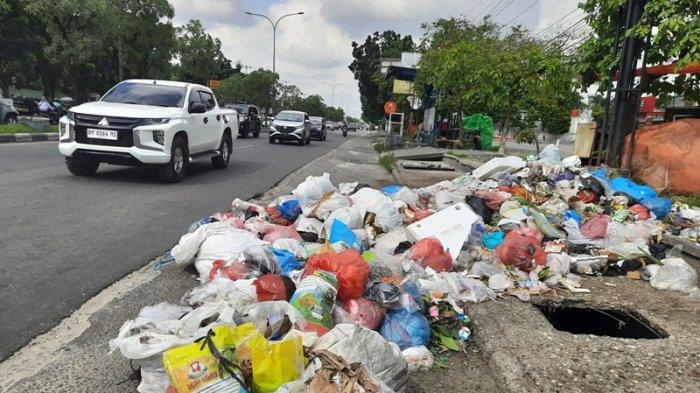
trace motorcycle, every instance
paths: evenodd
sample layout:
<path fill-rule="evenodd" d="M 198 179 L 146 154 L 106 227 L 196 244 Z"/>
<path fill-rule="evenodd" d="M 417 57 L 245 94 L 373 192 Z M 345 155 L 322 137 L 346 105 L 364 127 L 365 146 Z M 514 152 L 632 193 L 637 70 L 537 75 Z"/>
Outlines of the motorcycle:
<path fill-rule="evenodd" d="M 342 133 L 343 137 L 346 137 L 347 135 L 347 129 L 343 129 Z"/>

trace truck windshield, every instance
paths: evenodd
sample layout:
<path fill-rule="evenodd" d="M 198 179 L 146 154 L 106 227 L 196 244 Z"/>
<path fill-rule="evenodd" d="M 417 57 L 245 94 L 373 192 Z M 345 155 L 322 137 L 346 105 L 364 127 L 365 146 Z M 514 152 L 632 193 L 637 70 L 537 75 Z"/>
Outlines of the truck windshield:
<path fill-rule="evenodd" d="M 108 102 L 169 107 L 182 107 L 186 93 L 186 87 L 166 86 L 162 85 L 139 83 L 121 83 L 103 97 L 100 101 Z"/>
<path fill-rule="evenodd" d="M 275 120 L 288 121 L 299 122 L 303 122 L 304 120 L 304 115 L 299 113 L 284 112 L 280 112 L 275 118 Z"/>
<path fill-rule="evenodd" d="M 310 118 L 310 123 L 316 125 L 321 125 L 322 123 L 322 119 L 320 118 L 312 118 L 314 117 Z"/>

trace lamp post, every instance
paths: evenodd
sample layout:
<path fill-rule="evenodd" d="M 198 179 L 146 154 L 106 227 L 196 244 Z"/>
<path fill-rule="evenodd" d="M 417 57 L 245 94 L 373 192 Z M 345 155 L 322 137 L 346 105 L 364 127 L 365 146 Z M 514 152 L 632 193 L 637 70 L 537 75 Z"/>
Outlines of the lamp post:
<path fill-rule="evenodd" d="M 345 83 L 341 82 L 335 84 L 330 82 L 324 81 L 323 83 L 327 84 L 327 85 L 331 86 L 332 96 L 331 98 L 332 100 L 331 106 L 334 107 L 334 89 L 339 86 L 344 84 Z"/>
<path fill-rule="evenodd" d="M 287 17 L 297 15 L 301 15 L 305 12 L 300 12 L 283 15 L 274 22 L 268 16 L 261 14 L 245 11 L 245 14 L 252 16 L 256 16 L 264 18 L 269 21 L 273 29 L 273 57 L 272 70 L 274 74 L 276 67 L 276 30 L 279 22 L 283 19 Z"/>

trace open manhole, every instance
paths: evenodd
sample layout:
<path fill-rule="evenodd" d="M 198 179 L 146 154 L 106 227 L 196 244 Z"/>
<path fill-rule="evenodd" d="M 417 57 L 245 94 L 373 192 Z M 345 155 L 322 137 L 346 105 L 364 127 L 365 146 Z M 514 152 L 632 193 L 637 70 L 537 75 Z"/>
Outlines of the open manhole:
<path fill-rule="evenodd" d="M 654 339 L 667 338 L 668 334 L 662 329 L 655 326 L 637 312 L 629 310 L 602 308 L 591 306 L 544 303 L 534 305 L 542 313 L 555 329 L 575 334 L 588 334 L 621 338 L 642 339 Z"/>

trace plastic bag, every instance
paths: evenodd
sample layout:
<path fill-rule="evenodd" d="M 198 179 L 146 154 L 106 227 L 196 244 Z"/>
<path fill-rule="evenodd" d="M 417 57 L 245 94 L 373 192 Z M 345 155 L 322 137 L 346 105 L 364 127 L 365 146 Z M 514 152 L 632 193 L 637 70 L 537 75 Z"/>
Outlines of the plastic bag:
<path fill-rule="evenodd" d="M 529 272 L 537 265 L 544 265 L 546 262 L 546 256 L 541 246 L 542 234 L 534 228 L 524 227 L 526 228 L 518 228 L 509 232 L 505 237 L 503 243 L 496 249 L 496 253 L 501 261 L 505 264 L 514 266 L 525 272 Z"/>
<path fill-rule="evenodd" d="M 327 240 L 332 244 L 338 244 L 341 248 L 354 249 L 360 251 L 364 249 L 363 245 L 360 241 L 355 233 L 343 222 L 339 220 L 334 220 Z"/>
<path fill-rule="evenodd" d="M 451 270 L 453 262 L 451 254 L 444 250 L 439 240 L 435 238 L 426 238 L 419 241 L 412 246 L 409 252 L 410 258 L 421 265 L 423 268 L 429 267 L 438 272 L 447 271 Z"/>
<path fill-rule="evenodd" d="M 245 250 L 241 255 L 239 259 L 248 269 L 255 273 L 254 276 L 258 276 L 262 274 L 279 274 L 281 271 L 275 254 L 270 248 L 261 246 L 255 246 Z"/>
<path fill-rule="evenodd" d="M 272 245 L 273 249 L 282 250 L 286 251 L 294 255 L 298 259 L 305 260 L 308 256 L 307 250 L 302 246 L 300 242 L 294 239 L 286 238 L 282 238 L 276 240 Z"/>
<path fill-rule="evenodd" d="M 249 362 L 252 368 L 252 382 L 254 391 L 261 393 L 273 393 L 281 386 L 286 383 L 297 379 L 303 372 L 307 361 L 304 356 L 301 336 L 290 337 L 277 341 L 269 341 L 256 330 L 235 349 L 239 362 L 245 364 Z"/>
<path fill-rule="evenodd" d="M 352 318 L 353 322 L 369 329 L 377 330 L 381 324 L 384 318 L 384 310 L 376 303 L 364 298 L 360 298 L 356 299 L 345 300 L 341 302 L 342 307 L 349 315 Z"/>
<path fill-rule="evenodd" d="M 348 183 L 339 183 L 338 185 L 338 189 L 341 194 L 345 195 L 349 195 L 353 193 L 358 186 L 360 182 L 352 182 Z"/>
<path fill-rule="evenodd" d="M 258 301 L 255 287 L 253 284 L 254 279 L 241 279 L 233 281 L 225 277 L 216 277 L 211 281 L 200 285 L 192 289 L 182 297 L 181 303 L 193 306 L 199 306 L 208 302 L 224 301 L 236 308 L 245 306 Z"/>
<path fill-rule="evenodd" d="M 419 209 L 423 207 L 418 195 L 414 191 L 407 187 L 401 187 L 398 191 L 391 195 L 390 196 L 393 201 L 402 201 L 406 203 L 411 209 Z"/>
<path fill-rule="evenodd" d="M 321 176 L 309 176 L 293 190 L 293 194 L 298 198 L 300 207 L 305 216 L 313 216 L 312 212 L 317 206 L 317 205 L 325 195 L 335 192 L 336 190 L 330 180 L 330 174 L 325 173 Z"/>
<path fill-rule="evenodd" d="M 402 354 L 406 360 L 408 366 L 408 370 L 412 372 L 422 368 L 430 368 L 434 362 L 434 358 L 431 352 L 424 346 L 416 346 L 407 348 L 402 351 Z"/>
<path fill-rule="evenodd" d="M 284 337 L 293 329 L 304 331 L 307 326 L 307 322 L 297 308 L 288 302 L 284 301 L 264 301 L 248 305 L 240 309 L 236 314 L 236 323 L 250 323 L 254 324 L 258 331 L 264 334 L 267 339 L 274 340 L 278 340 Z"/>
<path fill-rule="evenodd" d="M 314 209 L 310 215 L 318 218 L 322 220 L 326 220 L 332 212 L 341 208 L 345 207 L 349 207 L 352 205 L 352 201 L 349 197 L 336 192 L 334 192 L 323 197 Z"/>
<path fill-rule="evenodd" d="M 466 202 L 471 208 L 474 212 L 478 214 L 486 223 L 490 223 L 493 215 L 493 211 L 487 206 L 483 199 L 476 196 L 467 197 Z"/>
<path fill-rule="evenodd" d="M 492 232 L 484 235 L 482 241 L 484 245 L 487 249 L 492 250 L 499 246 L 499 245 L 503 243 L 505 237 L 505 233 L 501 231 Z"/>
<path fill-rule="evenodd" d="M 339 220 L 346 224 L 350 229 L 361 229 L 363 226 L 363 218 L 361 212 L 357 209 L 353 207 L 343 207 L 334 211 L 328 216 L 323 225 L 326 233 L 330 233 L 330 229 L 332 224 L 335 220 Z"/>
<path fill-rule="evenodd" d="M 566 233 L 554 227 L 547 219 L 543 214 L 533 209 L 528 210 L 535 221 L 535 222 L 540 231 L 545 235 L 552 238 L 565 238 L 567 237 Z"/>
<path fill-rule="evenodd" d="M 605 238 L 607 231 L 608 224 L 611 222 L 611 217 L 606 215 L 597 215 L 588 219 L 580 228 L 581 233 L 588 238 L 593 239 Z"/>
<path fill-rule="evenodd" d="M 290 302 L 299 312 L 306 322 L 304 331 L 314 331 L 322 335 L 332 328 L 333 322 L 332 312 L 335 302 L 338 284 L 335 274 L 328 271 L 317 269 L 306 275 L 300 282 Z"/>
<path fill-rule="evenodd" d="M 339 253 L 325 253 L 312 256 L 307 262 L 304 271 L 305 276 L 312 275 L 317 269 L 334 273 L 337 278 L 338 288 L 338 298 L 342 300 L 361 298 L 370 273 L 370 267 L 357 250 L 350 249 Z"/>
<path fill-rule="evenodd" d="M 669 258 L 661 260 L 662 264 L 651 277 L 650 282 L 651 286 L 658 289 L 669 290 L 674 290 L 689 293 L 696 290 L 697 286 L 697 273 L 683 258 Z"/>
<path fill-rule="evenodd" d="M 408 377 L 408 371 L 406 362 L 399 349 L 395 344 L 388 342 L 378 333 L 358 325 L 350 324 L 340 324 L 318 339 L 313 345 L 313 351 L 322 350 L 327 350 L 342 357 L 349 363 L 360 363 L 379 378 L 385 384 L 395 392 L 403 392 L 406 388 Z"/>
<path fill-rule="evenodd" d="M 354 193 L 351 197 L 353 204 L 361 213 L 363 218 L 367 212 L 376 213 L 378 207 L 384 203 L 389 203 L 393 200 L 379 191 L 372 188 L 367 187 L 361 189 Z"/>
<path fill-rule="evenodd" d="M 225 277 L 233 281 L 252 277 L 256 277 L 262 274 L 259 270 L 251 269 L 242 262 L 227 262 L 219 259 L 213 262 L 211 269 L 208 276 L 208 281 L 212 281 L 216 277 Z"/>
<path fill-rule="evenodd" d="M 293 282 L 287 276 L 268 274 L 270 275 L 264 275 L 260 277 L 253 282 L 256 288 L 256 292 L 258 301 L 273 301 L 278 300 L 285 301 L 289 300 L 295 291 L 296 288 Z"/>
<path fill-rule="evenodd" d="M 385 233 L 389 232 L 402 226 L 403 224 L 403 218 L 396 208 L 393 203 L 383 203 L 377 207 L 374 223 Z"/>
<path fill-rule="evenodd" d="M 302 211 L 299 205 L 299 201 L 297 197 L 289 195 L 277 197 L 274 202 L 278 210 L 284 218 L 290 221 L 290 222 L 294 222 L 301 213 Z"/>
<path fill-rule="evenodd" d="M 384 194 L 390 196 L 391 196 L 397 192 L 401 189 L 401 185 L 388 185 L 383 187 L 382 187 L 380 191 Z"/>
<path fill-rule="evenodd" d="M 571 219 L 575 221 L 577 226 L 580 226 L 582 219 L 582 218 L 577 211 L 570 209 L 564 212 L 562 222 Z"/>
<path fill-rule="evenodd" d="M 471 268 L 468 275 L 472 275 L 482 277 L 489 277 L 493 275 L 503 273 L 503 269 L 496 266 L 490 263 L 482 261 L 477 261 Z"/>
<path fill-rule="evenodd" d="M 287 238 L 294 239 L 298 241 L 302 241 L 303 240 L 296 229 L 292 226 L 269 225 L 266 229 L 266 232 L 263 238 L 263 240 L 269 243 L 274 243 L 277 239 Z"/>
<path fill-rule="evenodd" d="M 492 191 L 476 190 L 475 196 L 483 200 L 484 204 L 490 209 L 495 212 L 499 211 L 501 204 L 506 201 L 506 197 L 503 193 L 496 191 Z"/>
<path fill-rule="evenodd" d="M 189 393 L 211 391 L 244 392 L 245 388 L 240 370 L 235 364 L 236 358 L 235 349 L 236 345 L 255 332 L 255 328 L 251 323 L 234 328 L 224 325 L 218 326 L 212 329 L 205 339 L 205 343 L 197 342 L 166 351 L 163 355 L 163 366 L 173 385 L 179 393 Z M 211 350 L 215 348 L 215 353 Z"/>
<path fill-rule="evenodd" d="M 412 347 L 422 345 L 429 345 L 431 332 L 427 318 L 418 312 L 411 312 L 405 309 L 400 309 L 389 312 L 386 316 L 380 328 L 380 334 L 388 341 L 397 344 L 402 350 Z"/>
<path fill-rule="evenodd" d="M 637 220 L 646 220 L 650 218 L 649 210 L 643 206 L 638 204 L 631 206 L 628 210 L 633 214 L 636 216 Z"/>

